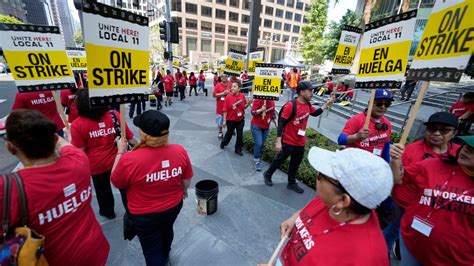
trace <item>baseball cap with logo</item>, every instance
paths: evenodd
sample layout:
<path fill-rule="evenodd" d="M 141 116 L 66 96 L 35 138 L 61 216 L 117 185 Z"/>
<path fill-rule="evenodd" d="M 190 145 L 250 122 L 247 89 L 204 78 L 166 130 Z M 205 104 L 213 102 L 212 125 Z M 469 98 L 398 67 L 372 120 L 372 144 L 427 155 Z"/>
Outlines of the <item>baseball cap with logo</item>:
<path fill-rule="evenodd" d="M 393 101 L 394 101 L 392 92 L 390 90 L 386 89 L 376 89 L 375 95 L 374 99 L 387 99 Z"/>
<path fill-rule="evenodd" d="M 341 185 L 349 194 L 352 198 L 362 205 L 370 209 L 374 209 L 390 195 L 393 185 L 393 177 L 391 169 L 387 162 L 381 158 L 367 151 L 356 148 L 348 148 L 337 152 L 330 151 L 316 147 L 312 147 L 308 155 L 308 160 L 315 169 L 325 175 L 338 181 Z"/>
<path fill-rule="evenodd" d="M 159 111 L 155 110 L 148 110 L 134 118 L 133 121 L 134 125 L 141 129 L 145 133 L 151 136 L 159 137 L 168 134 L 169 127 L 170 125 L 170 121 L 168 117 L 163 113 Z"/>

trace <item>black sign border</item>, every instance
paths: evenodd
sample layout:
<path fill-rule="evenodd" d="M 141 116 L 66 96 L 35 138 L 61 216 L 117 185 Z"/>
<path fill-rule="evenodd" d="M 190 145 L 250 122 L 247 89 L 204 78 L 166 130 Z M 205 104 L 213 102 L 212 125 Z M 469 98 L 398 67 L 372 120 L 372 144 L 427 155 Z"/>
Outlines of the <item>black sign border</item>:
<path fill-rule="evenodd" d="M 141 26 L 148 26 L 149 20 L 147 17 L 143 16 L 117 8 L 113 7 L 100 3 L 96 2 L 96 0 L 83 0 L 83 12 L 91 14 L 100 15 L 100 16 L 115 19 L 120 20 L 131 23 L 140 25 Z"/>
<path fill-rule="evenodd" d="M 104 106 L 112 106 L 116 104 L 123 104 L 135 102 L 140 102 L 143 100 L 148 101 L 149 95 L 150 94 L 142 93 L 135 93 L 133 94 L 129 94 L 115 95 L 109 96 L 93 97 L 89 97 L 89 102 L 91 107 Z"/>
<path fill-rule="evenodd" d="M 76 88 L 76 84 L 74 82 L 70 83 L 59 83 L 43 84 L 29 85 L 25 85 L 17 86 L 18 91 L 21 93 L 35 92 L 42 91 L 52 91 L 70 89 Z"/>
<path fill-rule="evenodd" d="M 377 81 L 357 82 L 356 80 L 355 87 L 357 89 L 370 89 L 387 88 L 394 89 L 392 88 L 397 88 L 397 89 L 401 87 L 401 81 L 387 80 L 379 80 L 381 81 Z"/>
<path fill-rule="evenodd" d="M 365 31 L 373 30 L 390 24 L 394 23 L 411 19 L 417 16 L 417 11 L 416 9 L 410 11 L 393 16 L 376 21 L 365 25 Z"/>
<path fill-rule="evenodd" d="M 40 25 L 26 24 L 18 24 L 0 23 L 0 31 L 7 31 L 28 32 L 44 33 L 57 34 L 61 34 L 59 27 L 55 26 Z"/>

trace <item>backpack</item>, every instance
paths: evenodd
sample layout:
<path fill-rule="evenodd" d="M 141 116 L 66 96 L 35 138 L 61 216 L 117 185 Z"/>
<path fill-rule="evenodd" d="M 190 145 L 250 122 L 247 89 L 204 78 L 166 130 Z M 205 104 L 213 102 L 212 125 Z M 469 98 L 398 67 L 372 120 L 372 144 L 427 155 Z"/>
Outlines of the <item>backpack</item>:
<path fill-rule="evenodd" d="M 288 118 L 287 120 L 288 122 L 292 120 L 296 114 L 297 110 L 297 102 L 296 104 L 297 99 L 296 98 L 292 100 L 291 99 L 292 107 L 293 107 L 292 112 Z M 278 121 L 280 124 L 281 118 L 281 116 L 283 111 L 286 106 L 290 101 L 286 103 L 285 103 L 280 110 L 278 114 Z M 311 103 L 309 102 L 307 102 L 308 106 L 311 107 Z"/>
<path fill-rule="evenodd" d="M 295 73 L 291 74 L 290 73 L 290 77 L 288 83 L 288 84 L 290 88 L 296 88 L 298 85 L 298 75 Z"/>

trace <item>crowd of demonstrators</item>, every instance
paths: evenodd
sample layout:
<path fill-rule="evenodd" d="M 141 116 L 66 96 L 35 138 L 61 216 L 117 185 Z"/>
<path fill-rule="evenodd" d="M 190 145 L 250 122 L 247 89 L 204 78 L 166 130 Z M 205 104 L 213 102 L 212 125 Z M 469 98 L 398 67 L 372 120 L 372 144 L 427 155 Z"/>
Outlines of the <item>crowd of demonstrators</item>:
<path fill-rule="evenodd" d="M 223 117 L 222 128 L 227 128 L 226 132 L 220 144 L 220 148 L 223 149 L 228 145 L 235 130 L 237 138 L 235 144 L 235 151 L 238 155 L 243 156 L 242 147 L 243 149 L 243 130 L 245 123 L 245 109 L 249 107 L 253 100 L 252 98 L 248 100 L 246 99 L 245 95 L 240 92 L 242 85 L 240 81 L 236 81 L 232 83 L 231 92 L 226 95 L 224 101 L 222 109 L 223 113 Z"/>
<path fill-rule="evenodd" d="M 219 138 L 223 138 L 223 126 L 224 118 L 223 114 L 224 112 L 223 110 L 225 98 L 230 92 L 231 85 L 230 84 L 228 80 L 228 75 L 224 74 L 219 77 L 222 80 L 214 86 L 213 97 L 216 98 L 216 122 L 218 129 L 218 136 Z"/>
<path fill-rule="evenodd" d="M 37 110 L 18 109 L 11 112 L 6 122 L 6 146 L 8 151 L 23 163 L 24 168 L 17 172 L 22 179 L 25 192 L 29 219 L 27 225 L 33 230 L 45 237 L 44 256 L 50 265 L 105 265 L 109 254 L 110 246 L 93 212 L 91 204 L 92 194 L 89 160 L 84 152 L 74 147 L 57 135 L 57 125 Z M 18 185 L 12 180 L 11 211 L 10 225 L 19 225 L 20 218 Z M 1 180 L 2 184 L 0 191 L 0 198 L 4 199 L 4 184 Z"/>
<path fill-rule="evenodd" d="M 417 81 L 415 80 L 406 80 L 405 84 L 404 84 L 400 90 L 401 98 L 400 100 L 403 101 L 403 100 L 408 101 L 411 97 L 411 96 L 414 91 L 417 84 Z"/>
<path fill-rule="evenodd" d="M 385 117 L 385 113 L 390 106 L 393 100 L 393 95 L 389 90 L 383 89 L 376 89 L 372 111 L 368 128 L 364 128 L 367 115 L 367 110 L 350 118 L 346 123 L 338 139 L 338 144 L 350 147 L 360 148 L 382 157 L 389 162 L 390 137 L 392 126 L 389 120 Z"/>
<path fill-rule="evenodd" d="M 317 110 L 310 102 L 313 92 L 311 82 L 305 81 L 298 84 L 296 89 L 298 97 L 286 103 L 280 111 L 280 115 L 278 119 L 277 137 L 276 141 L 275 148 L 278 153 L 272 162 L 268 170 L 264 171 L 264 183 L 269 186 L 273 186 L 272 175 L 288 157 L 291 157 L 288 172 L 288 183 L 287 188 L 299 193 L 305 192 L 296 182 L 296 174 L 299 166 L 303 158 L 306 139 L 306 134 L 307 122 L 310 115 L 315 117 L 321 115 L 323 111 L 333 104 L 335 98 L 331 98 L 319 108 Z"/>
<path fill-rule="evenodd" d="M 468 92 L 463 95 L 461 100 L 453 105 L 449 110 L 449 112 L 456 116 L 459 120 L 460 124 L 459 123 L 458 135 L 468 135 L 473 122 L 474 122 L 474 92 Z"/>
<path fill-rule="evenodd" d="M 251 124 L 250 128 L 254 142 L 254 159 L 255 167 L 256 171 L 262 171 L 261 163 L 260 159 L 263 151 L 264 144 L 266 140 L 269 130 L 270 125 L 272 120 L 277 127 L 276 118 L 275 100 L 269 100 L 255 99 L 253 102 L 251 111 L 252 117 Z"/>
<path fill-rule="evenodd" d="M 290 238 L 279 257 L 284 266 L 299 265 L 389 265 L 389 260 L 378 220 L 374 210 L 390 193 L 393 185 L 392 173 L 388 164 L 382 159 L 364 150 L 353 148 L 349 148 L 334 153 L 314 146 L 309 152 L 308 161 L 319 173 L 316 179 L 316 188 L 318 195 L 309 204 L 282 223 L 280 227 L 282 237 Z"/>
<path fill-rule="evenodd" d="M 99 207 L 99 214 L 111 220 L 116 217 L 114 209 L 114 199 L 110 182 L 110 176 L 115 157 L 117 153 L 116 139 L 120 134 L 120 114 L 115 111 L 109 111 L 109 107 L 90 107 L 88 90 L 79 90 L 77 94 L 76 104 L 78 109 L 79 117 L 72 123 L 71 130 L 71 143 L 76 147 L 84 151 L 88 156 L 90 163 L 90 169 Z M 126 138 L 133 144 L 138 143 L 133 134 L 127 126 L 126 129 Z M 124 197 L 123 191 L 121 191 L 122 197 Z"/>
<path fill-rule="evenodd" d="M 391 149 L 391 164 L 395 182 L 400 189 L 406 188 L 410 191 L 409 200 L 405 205 L 405 211 L 401 219 L 400 248 L 402 265 L 471 265 L 474 261 L 474 255 L 472 251 L 474 246 L 474 222 L 472 209 L 473 205 L 474 191 L 474 135 L 459 137 L 465 142 L 455 156 L 443 156 L 425 159 L 408 165 L 403 165 L 403 159 L 408 149 L 399 144 L 394 144 Z M 436 134 L 441 134 L 450 128 L 444 126 L 431 130 Z"/>
<path fill-rule="evenodd" d="M 205 82 L 206 78 L 203 70 L 200 70 L 200 72 L 198 78 L 198 82 L 199 92 L 205 93 L 207 97 L 207 92 L 205 88 Z"/>
<path fill-rule="evenodd" d="M 197 78 L 194 73 L 195 72 L 191 72 L 189 78 L 189 84 L 190 88 L 189 95 L 190 97 L 192 94 L 193 88 L 196 96 L 198 96 L 197 89 Z"/>
<path fill-rule="evenodd" d="M 139 128 L 140 141 L 131 152 L 126 152 L 127 142 L 120 140 L 118 146 L 118 152 L 115 157 L 112 178 L 113 184 L 118 188 L 126 191 L 128 202 L 128 209 L 143 251 L 147 265 L 164 265 L 169 258 L 172 243 L 174 235 L 173 230 L 173 225 L 183 205 L 183 199 L 187 198 L 187 192 L 193 173 L 192 166 L 188 154 L 180 144 L 168 144 L 170 119 L 160 111 L 150 110 L 135 118 L 132 123 Z"/>

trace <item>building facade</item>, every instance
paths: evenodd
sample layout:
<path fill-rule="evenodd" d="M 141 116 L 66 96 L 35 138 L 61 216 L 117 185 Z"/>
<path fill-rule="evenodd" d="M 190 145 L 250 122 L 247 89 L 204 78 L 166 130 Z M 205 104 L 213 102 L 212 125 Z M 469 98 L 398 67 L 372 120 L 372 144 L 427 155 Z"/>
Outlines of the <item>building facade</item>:
<path fill-rule="evenodd" d="M 24 3 L 20 0 L 0 0 L 0 14 L 9 16 L 14 17 L 19 20 L 26 23 L 26 15 Z"/>
<path fill-rule="evenodd" d="M 23 0 L 26 12 L 26 18 L 28 23 L 38 25 L 50 25 L 50 26 L 54 25 L 53 16 L 51 9 L 51 0 Z"/>
<path fill-rule="evenodd" d="M 76 43 L 74 41 L 73 37 L 74 33 L 72 17 L 71 18 L 71 13 L 69 10 L 68 1 L 64 0 L 54 0 L 52 1 L 57 1 L 58 15 L 61 25 L 61 30 L 65 43 L 66 47 L 76 47 Z"/>

